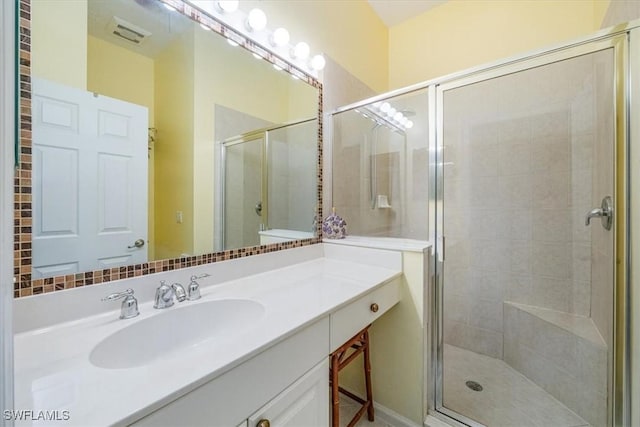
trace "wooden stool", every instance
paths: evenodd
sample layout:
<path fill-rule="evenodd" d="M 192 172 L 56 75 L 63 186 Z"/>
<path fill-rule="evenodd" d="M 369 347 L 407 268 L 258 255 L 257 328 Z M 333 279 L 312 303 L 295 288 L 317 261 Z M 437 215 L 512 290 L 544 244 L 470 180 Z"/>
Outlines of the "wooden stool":
<path fill-rule="evenodd" d="M 331 354 L 330 378 L 332 407 L 332 427 L 339 427 L 339 393 L 342 393 L 361 404 L 362 406 L 349 423 L 348 427 L 355 426 L 366 410 L 369 421 L 374 421 L 374 413 L 371 380 L 371 369 L 369 351 L 369 338 L 368 331 L 370 324 L 356 335 Z M 364 353 L 364 367 L 366 390 L 366 401 L 339 386 L 338 381 L 338 373 L 346 366 L 357 357 L 360 353 Z M 353 350 L 349 356 L 345 358 L 350 349 Z"/>

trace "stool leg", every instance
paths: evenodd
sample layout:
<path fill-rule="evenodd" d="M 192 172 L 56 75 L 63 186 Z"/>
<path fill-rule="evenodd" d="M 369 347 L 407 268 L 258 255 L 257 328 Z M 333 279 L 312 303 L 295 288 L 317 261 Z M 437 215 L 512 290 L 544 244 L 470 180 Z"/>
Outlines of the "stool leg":
<path fill-rule="evenodd" d="M 339 365 L 339 361 L 338 354 L 333 354 L 331 357 L 331 388 L 332 410 L 332 427 L 339 427 L 339 386 L 338 379 Z"/>
<path fill-rule="evenodd" d="M 367 413 L 369 421 L 374 421 L 374 412 L 372 392 L 371 375 L 371 368 L 369 350 L 369 341 L 368 328 L 364 333 L 365 342 L 364 355 L 365 382 L 366 384 L 366 399 L 368 403 Z"/>

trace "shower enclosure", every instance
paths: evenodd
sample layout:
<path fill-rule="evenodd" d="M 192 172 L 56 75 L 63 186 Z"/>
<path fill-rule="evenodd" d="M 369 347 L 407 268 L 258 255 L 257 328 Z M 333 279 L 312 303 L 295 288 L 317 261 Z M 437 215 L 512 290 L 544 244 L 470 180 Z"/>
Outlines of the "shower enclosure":
<path fill-rule="evenodd" d="M 640 69 L 640 54 L 629 51 L 629 38 L 640 39 L 631 25 L 555 49 L 438 79 L 340 109 L 334 116 L 333 202 L 350 222 L 351 234 L 403 237 L 428 236 L 433 246 L 429 280 L 424 283 L 427 348 L 425 411 L 438 418 L 473 426 L 598 426 L 629 425 L 631 381 L 629 354 L 631 340 L 629 271 L 629 190 L 629 128 L 638 129 L 629 118 L 631 89 L 640 90 L 640 84 L 629 78 L 628 65 Z M 398 130 L 380 121 L 382 102 L 399 103 L 398 112 L 418 111 L 399 102 L 418 98 L 426 100 L 422 112 L 412 119 L 415 128 L 423 128 L 421 152 L 411 149 L 411 129 Z M 415 192 L 429 182 L 429 193 Z M 406 209 L 409 201 L 419 210 Z"/>
<path fill-rule="evenodd" d="M 224 250 L 257 245 L 279 241 L 313 237 L 315 216 L 316 200 L 313 196 L 316 190 L 317 119 L 304 121 L 257 130 L 225 140 L 222 144 L 222 190 L 220 212 L 222 236 L 219 250 Z"/>
<path fill-rule="evenodd" d="M 349 235 L 375 237 L 387 237 L 428 241 L 427 227 L 428 223 L 424 215 L 428 202 L 428 169 L 423 167 L 428 160 L 428 99 L 426 89 L 373 102 L 333 114 L 334 137 L 333 142 L 333 204 L 339 214 L 348 220 Z"/>

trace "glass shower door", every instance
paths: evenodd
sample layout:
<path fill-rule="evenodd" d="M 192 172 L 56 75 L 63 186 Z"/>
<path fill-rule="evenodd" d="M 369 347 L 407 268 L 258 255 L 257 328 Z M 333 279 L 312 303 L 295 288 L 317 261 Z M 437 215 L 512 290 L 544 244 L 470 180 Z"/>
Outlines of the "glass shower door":
<path fill-rule="evenodd" d="M 616 129 L 616 100 L 621 98 L 621 88 L 617 86 L 622 37 L 576 47 L 441 85 L 438 90 L 439 138 L 437 149 L 437 261 L 439 313 L 437 364 L 436 406 L 439 411 L 470 425 L 506 426 L 549 425 L 558 426 L 611 425 L 612 368 L 614 340 L 614 240 L 617 222 L 607 229 L 608 216 L 602 200 L 616 202 L 615 173 L 616 140 L 624 130 Z M 587 226 L 585 217 L 590 211 L 593 217 Z"/>
<path fill-rule="evenodd" d="M 265 192 L 263 188 L 264 182 L 263 160 L 265 148 L 264 138 L 262 133 L 259 137 L 249 138 L 227 143 L 225 149 L 224 192 L 224 250 L 250 246 L 260 245 L 259 231 L 264 229 L 267 216 L 267 201 L 262 199 Z"/>

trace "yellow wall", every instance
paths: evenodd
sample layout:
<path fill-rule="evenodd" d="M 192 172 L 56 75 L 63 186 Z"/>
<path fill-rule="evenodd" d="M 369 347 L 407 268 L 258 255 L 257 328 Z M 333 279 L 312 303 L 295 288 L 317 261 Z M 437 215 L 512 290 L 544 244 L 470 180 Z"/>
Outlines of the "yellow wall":
<path fill-rule="evenodd" d="M 254 7 L 260 7 L 265 11 L 269 19 L 268 26 L 273 29 L 282 26 L 290 31 L 292 42 L 305 40 L 311 47 L 312 52 L 324 52 L 374 90 L 381 92 L 388 90 L 388 29 L 375 13 L 366 0 L 330 1 L 254 0 L 242 2 L 242 9 L 247 11 Z"/>
<path fill-rule="evenodd" d="M 147 107 L 149 112 L 149 127 L 154 128 L 154 60 L 100 39 L 89 35 L 87 46 L 87 90 L 111 97 Z M 154 154 L 151 150 L 148 162 L 148 181 L 149 185 L 148 200 L 148 259 L 155 260 L 154 213 Z"/>
<path fill-rule="evenodd" d="M 599 28 L 606 9 L 606 1 L 580 0 L 522 0 L 518 1 L 477 0 L 473 1 L 450 1 L 389 29 L 389 88 L 397 88 L 511 56 L 590 34 Z"/>
<path fill-rule="evenodd" d="M 194 115 L 193 119 L 194 133 L 193 170 L 194 175 L 193 240 L 194 244 L 193 253 L 199 254 L 213 251 L 214 223 L 214 190 L 216 186 L 214 178 L 214 152 L 215 130 L 213 125 L 215 117 L 215 105 L 218 104 L 273 123 L 284 123 L 317 115 L 317 90 L 302 82 L 291 78 L 288 74 L 274 70 L 270 64 L 263 60 L 258 60 L 241 48 L 231 46 L 224 40 L 210 32 L 196 28 L 194 42 Z"/>
<path fill-rule="evenodd" d="M 31 29 L 32 75 L 66 85 L 81 89 L 86 89 L 87 79 L 87 0 L 31 0 Z"/>
<path fill-rule="evenodd" d="M 423 322 L 424 277 L 426 272 L 423 253 L 403 252 L 403 272 L 400 303 L 373 323 L 370 330 L 372 377 L 374 401 L 411 420 L 417 425 L 422 425 L 424 415 L 426 396 L 423 373 L 424 365 L 423 357 L 425 336 Z M 362 373 L 362 361 L 359 355 L 360 359 L 353 362 L 340 373 L 340 384 L 346 388 L 364 397 L 364 379 Z"/>
<path fill-rule="evenodd" d="M 156 259 L 176 258 L 183 253 L 191 253 L 193 249 L 193 137 L 194 95 L 192 79 L 181 76 L 193 76 L 193 34 L 188 32 L 173 42 L 155 60 L 154 78 L 155 90 L 155 123 L 158 130 L 155 146 L 155 221 Z M 183 211 L 183 223 L 176 223 L 176 211 Z"/>

